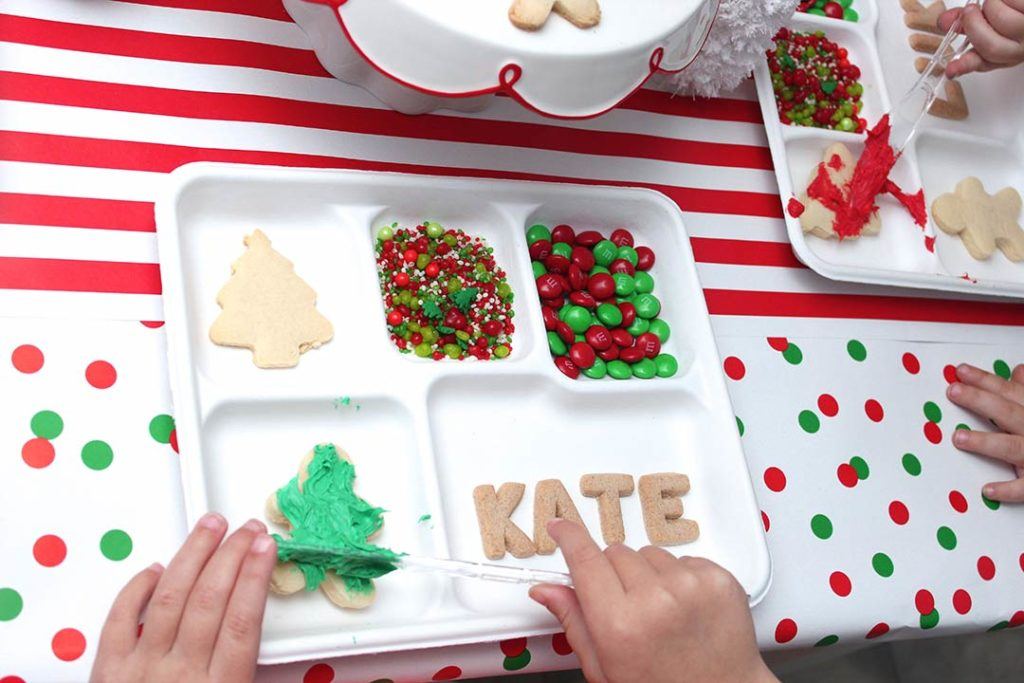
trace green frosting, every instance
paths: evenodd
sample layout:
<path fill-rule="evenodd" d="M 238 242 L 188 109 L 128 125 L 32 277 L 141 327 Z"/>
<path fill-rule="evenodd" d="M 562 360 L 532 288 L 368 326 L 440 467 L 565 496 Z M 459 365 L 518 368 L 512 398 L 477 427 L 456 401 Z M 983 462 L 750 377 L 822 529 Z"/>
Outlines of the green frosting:
<path fill-rule="evenodd" d="M 347 589 L 353 592 L 365 593 L 373 589 L 371 580 L 395 570 L 400 555 L 386 548 L 369 543 L 366 539 L 383 526 L 383 509 L 372 506 L 353 492 L 355 472 L 351 463 L 339 458 L 334 444 L 322 444 L 315 447 L 314 456 L 307 468 L 308 477 L 300 490 L 298 476 L 276 492 L 277 505 L 292 526 L 291 537 L 287 539 L 275 534 L 279 561 L 293 561 L 303 573 L 308 591 L 315 590 L 324 579 L 327 571 L 333 571 L 342 578 Z"/>

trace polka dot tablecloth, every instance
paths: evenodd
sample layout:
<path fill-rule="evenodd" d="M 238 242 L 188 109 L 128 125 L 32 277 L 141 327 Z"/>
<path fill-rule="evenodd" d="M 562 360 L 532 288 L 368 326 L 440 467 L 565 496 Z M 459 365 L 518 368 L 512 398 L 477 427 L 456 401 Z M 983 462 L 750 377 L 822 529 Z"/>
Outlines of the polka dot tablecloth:
<path fill-rule="evenodd" d="M 951 365 L 966 360 L 1004 375 L 1021 359 L 1019 348 L 967 344 L 945 345 L 851 338 L 721 336 L 718 344 L 751 471 L 774 564 L 773 588 L 753 614 L 762 648 L 824 646 L 935 634 L 1013 628 L 1024 622 L 1024 510 L 984 499 L 981 484 L 1009 476 L 1008 468 L 953 450 L 949 437 L 956 428 L 985 429 L 985 424 L 945 400 Z M 0 384 L 6 388 L 0 423 L 0 479 L 6 486 L 0 550 L 0 681 L 74 681 L 86 678 L 107 607 L 124 580 L 150 562 L 168 560 L 184 536 L 175 427 L 169 406 L 163 330 L 137 323 L 34 321 L 8 321 L 0 332 Z M 577 665 L 563 634 L 474 645 L 260 668 L 259 680 L 328 683 L 443 681 L 502 673 L 570 668 Z"/>

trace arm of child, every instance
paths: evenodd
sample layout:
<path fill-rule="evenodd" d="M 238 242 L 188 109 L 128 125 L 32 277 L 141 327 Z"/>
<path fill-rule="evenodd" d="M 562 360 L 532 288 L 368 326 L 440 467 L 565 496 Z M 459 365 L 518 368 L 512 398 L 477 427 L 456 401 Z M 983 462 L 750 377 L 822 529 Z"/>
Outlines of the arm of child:
<path fill-rule="evenodd" d="M 939 19 L 939 29 L 947 32 L 957 18 L 963 15 L 962 31 L 970 40 L 973 48 L 959 60 L 951 62 L 947 68 L 947 76 L 953 78 L 973 72 L 982 72 L 1000 68 L 1011 67 L 1024 62 L 1024 0 L 986 0 L 982 9 L 975 5 L 952 9 L 942 14 Z"/>
<path fill-rule="evenodd" d="M 952 402 L 994 422 L 1001 431 L 991 432 L 957 429 L 953 435 L 953 443 L 959 449 L 1003 461 L 1014 466 L 1017 479 L 986 484 L 983 488 L 984 495 L 993 500 L 1008 502 L 1024 502 L 1024 365 L 1017 365 L 1008 381 L 968 364 L 961 364 L 956 371 L 958 381 L 950 385 L 947 390 L 948 397 Z"/>
<path fill-rule="evenodd" d="M 690 557 L 677 558 L 663 549 L 650 546 L 635 551 L 623 545 L 611 545 L 602 552 L 582 526 L 566 520 L 552 520 L 546 528 L 561 548 L 576 588 L 548 585 L 534 586 L 529 595 L 559 619 L 589 683 L 678 683 L 682 681 L 717 681 L 740 683 L 777 681 L 764 663 L 757 648 L 753 624 L 744 591 L 730 573 L 708 560 Z"/>
<path fill-rule="evenodd" d="M 210 513 L 202 518 L 165 570 L 157 563 L 134 576 L 116 597 L 103 628 L 91 676 L 93 683 L 180 683 L 184 681 L 249 682 L 253 680 L 270 575 L 276 561 L 276 546 L 261 522 L 253 519 L 230 535 L 222 545 L 228 524 L 222 516 Z M 143 610 L 146 619 L 140 636 L 138 630 Z"/>

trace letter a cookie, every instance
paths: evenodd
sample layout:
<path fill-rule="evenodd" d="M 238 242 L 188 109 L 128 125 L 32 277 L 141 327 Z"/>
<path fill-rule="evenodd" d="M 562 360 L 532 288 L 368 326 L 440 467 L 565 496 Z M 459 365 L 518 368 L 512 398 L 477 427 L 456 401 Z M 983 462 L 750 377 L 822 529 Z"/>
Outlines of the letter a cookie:
<path fill-rule="evenodd" d="M 988 259 L 998 247 L 1009 260 L 1016 262 L 1024 261 L 1024 231 L 1019 224 L 1022 202 L 1020 194 L 1012 188 L 1007 187 L 992 195 L 988 194 L 980 180 L 969 176 L 958 183 L 954 192 L 941 195 L 932 203 L 932 216 L 939 228 L 951 235 L 958 235 L 971 256 L 978 260 Z"/>

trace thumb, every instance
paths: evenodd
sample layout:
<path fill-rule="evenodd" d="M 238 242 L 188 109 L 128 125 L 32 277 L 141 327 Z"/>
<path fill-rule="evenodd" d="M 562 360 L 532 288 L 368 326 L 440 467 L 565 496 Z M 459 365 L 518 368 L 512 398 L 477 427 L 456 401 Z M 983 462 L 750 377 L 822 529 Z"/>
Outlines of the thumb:
<path fill-rule="evenodd" d="M 546 584 L 532 586 L 528 594 L 532 599 L 547 609 L 561 624 L 568 640 L 578 658 L 586 680 L 590 683 L 605 683 L 607 679 L 601 670 L 596 649 L 586 624 L 581 607 L 574 590 L 565 586 Z"/>

